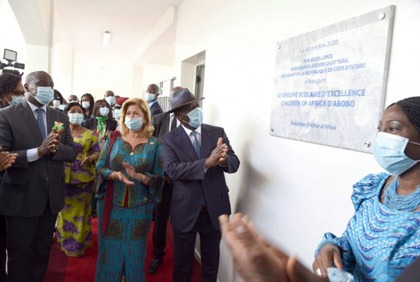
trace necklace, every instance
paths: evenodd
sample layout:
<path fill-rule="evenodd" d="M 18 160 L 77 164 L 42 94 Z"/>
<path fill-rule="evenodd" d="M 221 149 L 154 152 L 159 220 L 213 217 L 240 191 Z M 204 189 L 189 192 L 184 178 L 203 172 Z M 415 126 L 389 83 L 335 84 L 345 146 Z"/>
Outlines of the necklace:
<path fill-rule="evenodd" d="M 384 203 L 387 207 L 395 209 L 401 211 L 413 211 L 419 207 L 420 203 L 420 185 L 418 185 L 415 191 L 409 194 L 405 195 L 397 195 L 397 189 L 399 185 L 397 177 L 395 177 L 386 189 L 384 196 Z"/>

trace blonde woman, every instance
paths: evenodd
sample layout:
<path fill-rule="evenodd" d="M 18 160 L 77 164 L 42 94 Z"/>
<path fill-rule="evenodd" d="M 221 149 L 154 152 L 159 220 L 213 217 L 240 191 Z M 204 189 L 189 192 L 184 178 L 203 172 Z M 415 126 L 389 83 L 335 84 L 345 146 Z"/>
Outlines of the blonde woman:
<path fill-rule="evenodd" d="M 153 128 L 147 103 L 143 99 L 130 98 L 122 106 L 120 122 L 121 135 L 117 137 L 118 130 L 108 139 L 102 151 L 96 166 L 97 170 L 107 182 L 111 182 L 105 193 L 105 198 L 98 201 L 99 233 L 99 248 L 95 281 L 121 281 L 122 276 L 127 281 L 145 281 L 144 266 L 146 251 L 146 241 L 151 223 L 154 204 L 160 201 L 163 182 L 163 168 L 161 158 L 161 146 L 157 139 L 152 136 Z"/>

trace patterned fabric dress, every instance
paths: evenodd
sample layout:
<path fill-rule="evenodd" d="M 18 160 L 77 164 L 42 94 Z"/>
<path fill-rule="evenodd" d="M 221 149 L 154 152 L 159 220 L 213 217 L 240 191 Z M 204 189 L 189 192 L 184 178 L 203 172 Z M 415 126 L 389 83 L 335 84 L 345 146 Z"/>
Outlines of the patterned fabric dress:
<path fill-rule="evenodd" d="M 386 173 L 368 175 L 359 182 L 354 185 L 352 199 L 356 211 L 341 238 L 327 232 L 317 251 L 326 243 L 331 243 L 339 247 L 342 251 L 343 268 L 354 275 L 354 281 L 394 281 L 399 274 L 420 255 L 420 212 L 406 212 L 388 208 L 379 201 L 382 188 L 390 175 Z"/>
<path fill-rule="evenodd" d="M 62 211 L 58 215 L 56 227 L 57 240 L 66 255 L 75 257 L 84 255 L 86 249 L 92 245 L 92 237 L 90 216 L 91 214 L 91 199 L 95 176 L 95 164 L 91 163 L 82 167 L 81 162 L 85 157 L 100 151 L 97 138 L 91 130 L 86 129 L 84 133 L 74 138 L 74 140 L 78 154 L 76 160 L 72 163 L 65 163 L 65 181 L 66 185 L 65 190 L 65 205 Z"/>
<path fill-rule="evenodd" d="M 109 169 L 106 165 L 106 160 L 109 150 L 109 142 L 108 139 L 98 161 L 96 170 L 106 179 L 112 171 L 120 171 L 126 173 L 122 163 L 126 162 L 133 166 L 137 172 L 145 173 L 152 179 L 147 187 L 140 182 L 134 179 L 135 185 L 130 187 L 119 181 L 114 181 L 114 187 L 113 204 L 106 234 L 102 234 L 101 226 L 103 217 L 103 199 L 98 199 L 98 210 L 99 226 L 98 230 L 99 242 L 98 258 L 95 281 L 102 282 L 120 281 L 124 275 L 125 282 L 132 282 L 145 281 L 144 268 L 146 253 L 146 244 L 155 203 L 160 201 L 163 183 L 163 166 L 161 158 L 161 145 L 155 137 L 150 137 L 148 143 L 138 144 L 132 153 L 131 145 L 120 138 L 116 139 L 111 152 Z"/>

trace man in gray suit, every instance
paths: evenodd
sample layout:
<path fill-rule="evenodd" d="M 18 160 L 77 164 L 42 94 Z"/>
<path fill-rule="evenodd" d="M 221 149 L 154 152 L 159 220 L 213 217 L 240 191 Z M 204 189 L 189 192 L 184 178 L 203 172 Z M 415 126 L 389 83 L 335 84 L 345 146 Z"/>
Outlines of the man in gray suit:
<path fill-rule="evenodd" d="M 7 239 L 8 261 L 7 282 L 39 282 L 43 281 L 47 267 L 51 248 L 55 223 L 58 212 L 64 207 L 64 162 L 73 162 L 77 154 L 70 131 L 67 117 L 62 113 L 47 106 L 54 97 L 52 77 L 48 73 L 41 71 L 28 74 L 24 86 L 26 93 L 26 101 L 0 110 L 0 146 L 17 155 L 15 163 L 5 171 L 0 186 L 0 214 L 6 215 L 8 234 Z M 54 122 L 62 122 L 65 129 L 60 133 L 52 130 Z"/>
<path fill-rule="evenodd" d="M 228 190 L 224 173 L 233 173 L 237 171 L 240 163 L 231 146 L 223 128 L 202 123 L 202 113 L 197 99 L 187 88 L 174 92 L 170 99 L 171 110 L 175 113 L 176 118 L 181 122 L 181 126 L 177 127 L 162 138 L 163 158 L 165 171 L 174 182 L 171 204 L 171 220 L 174 236 L 174 263 L 173 282 L 190 282 L 191 280 L 196 234 L 200 234 L 202 277 L 204 282 L 216 282 L 217 278 L 220 251 L 219 247 L 221 235 L 218 217 L 223 214 L 230 214 L 231 210 Z"/>

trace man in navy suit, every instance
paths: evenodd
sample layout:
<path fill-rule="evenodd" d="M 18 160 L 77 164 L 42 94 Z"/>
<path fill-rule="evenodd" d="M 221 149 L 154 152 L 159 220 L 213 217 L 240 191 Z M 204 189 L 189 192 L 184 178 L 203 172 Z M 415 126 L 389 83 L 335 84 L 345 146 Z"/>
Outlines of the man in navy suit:
<path fill-rule="evenodd" d="M 158 85 L 154 84 L 150 84 L 147 89 L 146 97 L 145 98 L 148 103 L 150 111 L 152 116 L 163 113 L 163 111 L 157 100 L 157 98 L 159 95 L 159 89 Z"/>
<path fill-rule="evenodd" d="M 240 163 L 231 146 L 223 128 L 209 125 L 202 123 L 202 113 L 197 99 L 187 88 L 174 92 L 170 99 L 171 110 L 179 121 L 181 125 L 165 135 L 162 139 L 163 156 L 165 171 L 174 182 L 171 204 L 171 220 L 174 236 L 174 263 L 173 282 L 186 282 L 191 280 L 196 234 L 200 233 L 200 241 L 202 272 L 203 282 L 216 282 L 217 278 L 220 251 L 219 247 L 221 235 L 218 217 L 223 214 L 230 214 L 231 210 L 228 190 L 224 173 L 233 173 L 237 171 Z"/>
<path fill-rule="evenodd" d="M 68 118 L 61 112 L 47 106 L 52 100 L 54 96 L 52 79 L 48 73 L 41 71 L 28 74 L 24 87 L 27 100 L 0 110 L 0 146 L 16 155 L 16 162 L 5 171 L 0 184 L 0 214 L 6 215 L 7 229 L 8 272 L 7 277 L 7 282 L 42 282 L 47 268 L 53 239 L 54 226 L 58 212 L 64 207 L 64 162 L 73 162 L 78 154 L 70 132 Z M 52 130 L 54 122 L 61 122 L 64 126 L 61 134 Z"/>

